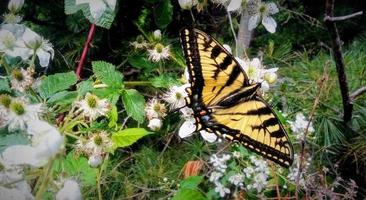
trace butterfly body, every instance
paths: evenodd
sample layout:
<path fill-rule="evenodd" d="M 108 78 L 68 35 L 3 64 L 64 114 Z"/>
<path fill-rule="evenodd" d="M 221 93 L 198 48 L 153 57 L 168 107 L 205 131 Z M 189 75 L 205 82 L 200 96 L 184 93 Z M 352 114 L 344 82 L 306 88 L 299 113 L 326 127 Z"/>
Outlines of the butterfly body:
<path fill-rule="evenodd" d="M 197 29 L 182 29 L 180 33 L 181 41 L 188 69 L 189 79 L 191 87 L 187 89 L 188 95 L 187 102 L 187 106 L 192 108 L 196 124 L 196 131 L 205 130 L 232 141 L 237 141 L 249 149 L 281 165 L 287 167 L 291 165 L 293 161 L 293 151 L 292 146 L 284 129 L 273 110 L 258 94 L 261 84 L 257 83 L 251 84 L 245 72 L 233 56 L 213 38 L 205 33 Z"/>

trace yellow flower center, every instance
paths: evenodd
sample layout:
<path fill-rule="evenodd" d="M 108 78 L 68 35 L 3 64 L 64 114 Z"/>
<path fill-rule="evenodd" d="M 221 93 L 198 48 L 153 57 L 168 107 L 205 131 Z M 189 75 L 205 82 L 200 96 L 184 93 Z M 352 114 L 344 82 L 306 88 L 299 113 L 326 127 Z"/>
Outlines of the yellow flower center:
<path fill-rule="evenodd" d="M 12 71 L 12 74 L 13 78 L 17 80 L 17 81 L 21 81 L 24 80 L 24 77 L 21 71 L 17 69 L 16 69 Z"/>
<path fill-rule="evenodd" d="M 95 135 L 97 136 L 94 136 L 93 140 L 94 142 L 97 146 L 101 146 L 103 142 L 103 138 L 99 135 Z"/>
<path fill-rule="evenodd" d="M 158 43 L 159 44 L 156 44 L 155 48 L 158 53 L 162 53 L 164 46 L 162 44 Z"/>
<path fill-rule="evenodd" d="M 181 99 L 183 95 L 179 92 L 177 92 L 175 93 L 176 99 L 180 100 L 178 99 Z"/>
<path fill-rule="evenodd" d="M 25 113 L 25 109 L 23 105 L 21 103 L 17 102 L 13 102 L 15 101 L 11 102 L 9 106 L 12 111 L 18 115 L 23 115 Z"/>
<path fill-rule="evenodd" d="M 11 100 L 10 96 L 3 94 L 1 95 L 0 96 L 0 104 L 4 106 L 5 108 L 9 108 L 10 104 L 11 104 Z"/>
<path fill-rule="evenodd" d="M 86 100 L 89 107 L 92 108 L 96 108 L 98 99 L 97 98 L 97 97 L 93 95 L 89 95 L 91 96 L 88 96 Z"/>

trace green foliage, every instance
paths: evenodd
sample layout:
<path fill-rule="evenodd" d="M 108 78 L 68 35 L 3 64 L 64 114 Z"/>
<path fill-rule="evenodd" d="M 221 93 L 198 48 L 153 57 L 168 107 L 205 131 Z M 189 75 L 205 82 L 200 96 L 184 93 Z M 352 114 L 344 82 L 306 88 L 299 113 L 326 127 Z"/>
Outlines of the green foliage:
<path fill-rule="evenodd" d="M 144 98 L 137 90 L 133 89 L 127 89 L 129 90 L 124 90 L 122 93 L 122 98 L 123 104 L 128 114 L 129 115 L 134 119 L 140 123 L 142 123 L 144 120 L 145 114 L 144 110 L 145 106 L 145 102 Z"/>
<path fill-rule="evenodd" d="M 76 84 L 77 78 L 74 72 L 68 72 L 66 73 L 60 73 L 48 76 L 43 79 L 39 88 L 38 89 L 39 94 L 42 98 L 46 99 L 50 97 L 56 93 L 67 89 L 71 87 L 72 85 Z"/>
<path fill-rule="evenodd" d="M 99 17 L 95 18 L 91 12 L 90 10 L 90 6 L 98 6 L 96 5 L 92 5 L 93 1 L 90 2 L 92 3 L 88 3 L 76 4 L 76 0 L 65 0 L 65 13 L 68 15 L 74 14 L 78 12 L 79 10 L 83 12 L 83 14 L 90 22 L 95 24 L 98 26 L 109 29 L 112 24 L 115 17 L 115 13 L 114 8 L 112 9 L 108 6 L 106 4 L 106 8 L 103 13 Z"/>
<path fill-rule="evenodd" d="M 205 200 L 207 199 L 202 193 L 199 189 L 198 186 L 203 180 L 203 177 L 201 176 L 192 176 L 185 179 L 180 182 L 180 188 L 176 193 L 172 199 L 175 200 L 183 200 L 187 199 L 194 200 Z"/>
<path fill-rule="evenodd" d="M 78 178 L 85 187 L 91 186 L 95 186 L 96 184 L 96 178 L 98 170 L 89 166 L 88 161 L 85 157 L 75 155 L 75 153 L 71 152 L 69 153 L 68 153 L 65 159 L 61 160 L 57 160 L 54 165 L 54 172 L 55 174 L 59 174 L 66 173 L 66 175 L 70 177 L 74 177 Z"/>
<path fill-rule="evenodd" d="M 9 83 L 7 79 L 8 78 L 0 78 L 0 91 L 10 92 L 11 91 L 10 88 Z"/>
<path fill-rule="evenodd" d="M 173 7 L 170 0 L 162 0 L 162 2 L 160 2 L 155 10 L 155 21 L 158 27 L 162 29 L 166 28 L 171 22 L 172 21 L 173 13 Z"/>
<path fill-rule="evenodd" d="M 112 137 L 113 145 L 114 148 L 122 147 L 126 147 L 131 145 L 135 143 L 138 140 L 147 135 L 153 134 L 142 128 L 128 128 L 123 130 L 113 133 Z"/>
<path fill-rule="evenodd" d="M 116 89 L 121 89 L 123 86 L 123 81 L 122 83 L 123 75 L 118 71 L 116 71 L 115 66 L 109 63 L 102 61 L 96 61 L 92 63 L 93 71 L 97 78 L 110 87 Z"/>

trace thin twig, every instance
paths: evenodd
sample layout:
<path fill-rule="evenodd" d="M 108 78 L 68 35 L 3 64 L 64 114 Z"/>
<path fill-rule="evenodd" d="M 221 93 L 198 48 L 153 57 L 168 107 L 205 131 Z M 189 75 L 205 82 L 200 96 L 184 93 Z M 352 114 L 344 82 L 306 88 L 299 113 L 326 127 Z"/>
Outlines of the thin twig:
<path fill-rule="evenodd" d="M 363 11 L 361 11 L 347 15 L 335 17 L 333 17 L 326 15 L 324 19 L 324 21 L 328 20 L 333 22 L 337 21 L 341 21 L 349 19 L 363 14 Z"/>
<path fill-rule="evenodd" d="M 364 86 L 360 88 L 351 93 L 350 96 L 351 101 L 353 101 L 359 96 L 365 93 L 366 93 L 366 86 Z"/>
<path fill-rule="evenodd" d="M 330 64 L 328 60 L 324 65 L 324 71 L 322 77 L 319 81 L 318 86 L 319 84 L 319 88 L 313 104 L 312 109 L 309 116 L 309 120 L 305 130 L 304 133 L 303 139 L 301 141 L 301 149 L 299 167 L 298 172 L 299 170 L 296 180 L 296 189 L 295 194 L 298 200 L 299 183 L 304 167 L 305 152 L 306 140 L 310 125 L 314 119 L 315 111 L 320 101 L 320 99 L 323 89 L 326 84 L 328 80 L 328 70 Z"/>
<path fill-rule="evenodd" d="M 334 21 L 329 20 L 328 21 L 326 17 L 324 22 L 329 32 L 332 44 L 332 48 L 333 58 L 335 62 L 341 93 L 343 104 L 343 120 L 344 124 L 346 124 L 350 121 L 352 117 L 352 113 L 353 105 L 350 98 L 349 93 L 348 85 L 345 70 L 345 66 L 341 48 L 341 41 L 340 37 L 338 33 L 338 30 Z M 328 16 L 332 17 L 334 12 L 334 1 L 336 0 L 326 0 L 325 11 L 325 15 Z"/>
<path fill-rule="evenodd" d="M 238 43 L 236 34 L 234 29 L 232 20 L 231 15 L 229 11 L 227 11 L 227 15 L 229 20 L 230 26 L 235 42 L 235 56 L 238 56 L 238 46 L 237 48 Z"/>

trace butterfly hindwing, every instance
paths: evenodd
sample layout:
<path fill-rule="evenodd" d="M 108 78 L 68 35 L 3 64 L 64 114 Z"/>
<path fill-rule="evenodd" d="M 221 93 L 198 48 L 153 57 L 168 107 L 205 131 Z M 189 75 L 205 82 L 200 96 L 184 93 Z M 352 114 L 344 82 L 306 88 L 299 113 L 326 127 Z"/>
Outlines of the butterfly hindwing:
<path fill-rule="evenodd" d="M 180 33 L 183 48 L 186 61 L 188 67 L 190 87 L 189 92 L 189 102 L 188 106 L 193 109 L 197 126 L 197 130 L 202 129 L 216 134 L 227 139 L 239 142 L 249 149 L 283 166 L 289 167 L 293 161 L 293 150 L 286 133 L 276 115 L 268 104 L 256 93 L 261 84 L 250 84 L 246 74 L 234 57 L 221 45 L 212 37 L 197 29 L 183 29 Z"/>

